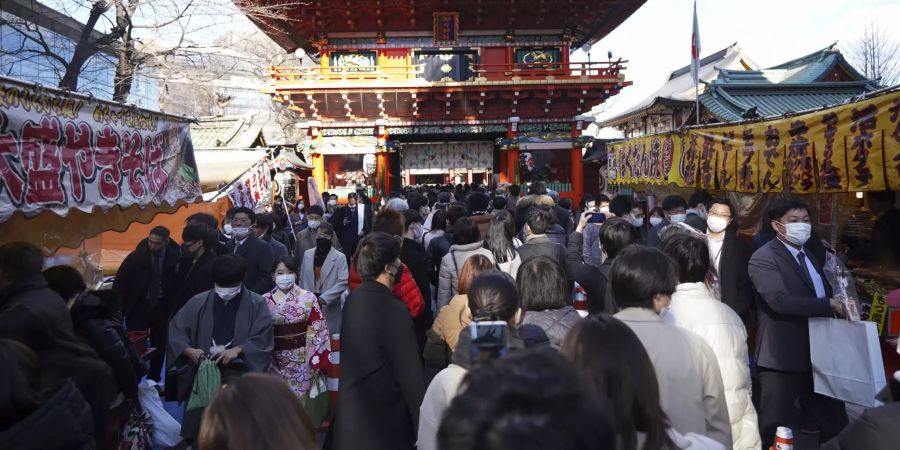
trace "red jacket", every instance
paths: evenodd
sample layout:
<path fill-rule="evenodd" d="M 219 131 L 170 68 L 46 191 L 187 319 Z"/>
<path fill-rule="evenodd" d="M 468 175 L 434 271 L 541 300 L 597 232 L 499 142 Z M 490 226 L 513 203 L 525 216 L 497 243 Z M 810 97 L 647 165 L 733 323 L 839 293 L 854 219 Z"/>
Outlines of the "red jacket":
<path fill-rule="evenodd" d="M 421 293 L 407 266 L 404 263 L 400 282 L 395 285 L 392 292 L 406 305 L 410 313 L 413 318 L 418 317 L 422 312 L 424 308 L 424 301 Z M 355 268 L 355 261 L 350 265 L 348 284 L 350 292 L 362 284 L 363 280 L 357 272 Z"/>

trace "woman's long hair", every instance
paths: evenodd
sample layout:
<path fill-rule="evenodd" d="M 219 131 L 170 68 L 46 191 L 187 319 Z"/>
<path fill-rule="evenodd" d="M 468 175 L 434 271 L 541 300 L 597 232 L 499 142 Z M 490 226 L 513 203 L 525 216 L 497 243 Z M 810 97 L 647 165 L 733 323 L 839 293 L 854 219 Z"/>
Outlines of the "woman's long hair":
<path fill-rule="evenodd" d="M 504 210 L 497 213 L 492 217 L 485 241 L 485 247 L 491 251 L 497 263 L 506 263 L 516 258 L 516 251 L 513 239 L 515 235 L 515 220 L 512 214 L 508 210 Z"/>
<path fill-rule="evenodd" d="M 204 413 L 199 438 L 199 450 L 238 450 L 255 448 L 271 450 L 316 450 L 312 424 L 299 399 L 281 378 L 268 374 L 252 373 L 243 376 L 233 381 L 216 394 Z"/>
<path fill-rule="evenodd" d="M 650 359 L 640 340 L 626 324 L 606 314 L 599 314 L 579 322 L 569 331 L 561 346 L 561 353 L 575 365 L 594 385 L 601 397 L 606 399 L 611 409 L 615 427 L 624 450 L 637 450 L 637 432 L 646 433 L 647 438 L 642 450 L 666 450 L 676 448 L 666 431 L 670 426 L 668 418 L 660 405 L 659 387 L 654 368 Z"/>

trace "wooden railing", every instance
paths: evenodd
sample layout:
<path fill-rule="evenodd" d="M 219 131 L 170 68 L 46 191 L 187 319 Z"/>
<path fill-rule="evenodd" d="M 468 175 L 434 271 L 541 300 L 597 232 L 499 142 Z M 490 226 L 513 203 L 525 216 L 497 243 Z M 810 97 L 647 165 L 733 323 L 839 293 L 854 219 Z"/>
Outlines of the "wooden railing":
<path fill-rule="evenodd" d="M 470 64 L 473 75 L 468 79 L 452 81 L 510 81 L 514 78 L 522 80 L 544 80 L 551 79 L 560 80 L 571 79 L 576 80 L 586 78 L 590 80 L 615 79 L 624 68 L 625 61 L 614 62 L 568 63 L 549 63 L 527 64 L 518 63 L 498 64 Z M 298 82 L 370 82 L 374 80 L 391 81 L 423 81 L 424 64 L 400 66 L 361 66 L 301 67 L 270 67 L 271 84 Z"/>

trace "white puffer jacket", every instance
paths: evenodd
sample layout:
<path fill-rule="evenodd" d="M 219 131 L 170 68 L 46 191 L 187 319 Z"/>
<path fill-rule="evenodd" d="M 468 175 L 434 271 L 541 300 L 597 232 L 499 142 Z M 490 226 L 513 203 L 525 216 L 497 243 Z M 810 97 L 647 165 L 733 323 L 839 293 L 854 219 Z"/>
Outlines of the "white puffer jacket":
<path fill-rule="evenodd" d="M 705 283 L 680 283 L 672 297 L 670 308 L 663 316 L 666 321 L 696 334 L 706 341 L 715 353 L 722 377 L 732 432 L 733 446 L 734 450 L 759 449 L 761 445 L 756 412 L 751 400 L 751 385 L 746 330 L 738 315 L 729 307 L 713 296 Z"/>

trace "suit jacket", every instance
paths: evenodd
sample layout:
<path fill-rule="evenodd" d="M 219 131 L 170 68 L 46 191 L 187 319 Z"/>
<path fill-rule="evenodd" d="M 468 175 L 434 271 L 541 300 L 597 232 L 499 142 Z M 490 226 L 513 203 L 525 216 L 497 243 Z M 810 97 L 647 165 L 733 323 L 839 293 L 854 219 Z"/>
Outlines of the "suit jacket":
<path fill-rule="evenodd" d="M 171 312 L 172 316 L 179 311 L 187 302 L 196 295 L 214 288 L 214 282 L 212 276 L 212 264 L 218 255 L 211 249 L 204 252 L 200 257 L 195 260 L 182 258 L 179 268 L 177 288 L 177 292 Z"/>
<path fill-rule="evenodd" d="M 242 257 L 247 261 L 248 269 L 244 281 L 245 286 L 252 291 L 261 295 L 267 293 L 274 287 L 274 283 L 272 279 L 272 266 L 274 262 L 274 256 L 271 248 L 268 243 L 260 239 L 251 233 L 246 239 L 242 245 L 241 244 L 235 252 L 235 247 L 236 243 L 235 239 L 230 240 L 226 245 L 228 252 Z"/>
<path fill-rule="evenodd" d="M 419 412 L 425 389 L 419 351 L 415 339 L 412 320 L 406 308 L 388 288 L 375 281 L 366 281 L 351 293 L 346 302 L 343 320 L 348 326 L 341 333 L 341 352 L 340 395 L 337 401 L 334 429 L 334 449 L 339 450 L 365 448 L 373 450 L 413 449 L 416 440 Z"/>
<path fill-rule="evenodd" d="M 662 318 L 651 310 L 640 308 L 626 308 L 613 316 L 628 325 L 640 340 L 652 362 L 659 382 L 661 407 L 670 418 L 672 427 L 682 433 L 697 433 L 715 440 L 728 448 L 732 447 L 731 427 L 720 369 L 715 354 L 708 344 L 691 332 L 666 323 Z"/>
<path fill-rule="evenodd" d="M 555 261 L 562 267 L 564 267 L 566 256 L 566 248 L 559 244 L 551 241 L 546 236 L 538 236 L 527 239 L 524 244 L 517 248 L 523 264 L 529 259 L 538 256 L 547 256 Z"/>
<path fill-rule="evenodd" d="M 345 206 L 335 211 L 330 220 L 341 243 L 342 247 L 346 253 L 346 257 L 351 258 L 356 249 L 357 243 L 361 238 L 358 233 L 358 214 L 356 210 L 351 211 L 349 207 Z M 373 216 L 371 205 L 366 205 L 360 204 L 364 209 L 364 214 L 363 235 L 367 234 L 372 230 Z M 344 221 L 345 217 L 349 218 L 349 222 L 345 226 Z"/>
<path fill-rule="evenodd" d="M 831 296 L 831 288 L 824 275 L 821 264 L 811 252 L 805 252 L 822 279 L 827 298 L 817 298 L 814 287 L 803 277 L 799 263 L 788 250 L 780 239 L 775 238 L 764 245 L 753 254 L 749 262 L 749 276 L 759 295 L 759 326 L 755 350 L 757 363 L 761 367 L 788 372 L 802 373 L 811 372 L 808 330 L 808 317 L 831 317 L 833 313 L 828 300 Z"/>
<path fill-rule="evenodd" d="M 267 240 L 263 240 L 268 244 L 272 250 L 274 260 L 277 260 L 284 256 L 288 256 L 288 250 L 286 246 L 281 242 L 275 239 L 270 236 Z"/>
<path fill-rule="evenodd" d="M 749 245 L 734 232 L 728 231 L 725 236 L 720 259 L 719 277 L 722 301 L 733 309 L 745 322 L 750 312 L 753 294 L 752 287 L 748 274 L 748 265 L 750 256 Z"/>
<path fill-rule="evenodd" d="M 304 252 L 303 263 L 300 270 L 300 287 L 308 291 L 318 294 L 321 306 L 331 333 L 340 333 L 342 308 L 341 302 L 342 294 L 347 290 L 349 273 L 346 256 L 333 248 L 331 248 L 320 271 L 320 277 L 316 281 L 314 266 L 315 247 Z"/>
<path fill-rule="evenodd" d="M 120 266 L 114 282 L 113 289 L 116 293 L 128 322 L 129 328 L 134 329 L 148 329 L 151 314 L 163 315 L 168 319 L 175 292 L 175 284 L 178 264 L 181 257 L 179 245 L 171 241 L 166 247 L 163 257 L 161 278 L 162 292 L 162 298 L 156 308 L 151 307 L 146 297 L 150 286 L 151 256 L 149 248 L 143 244 L 139 244 L 138 248 L 128 255 Z"/>

